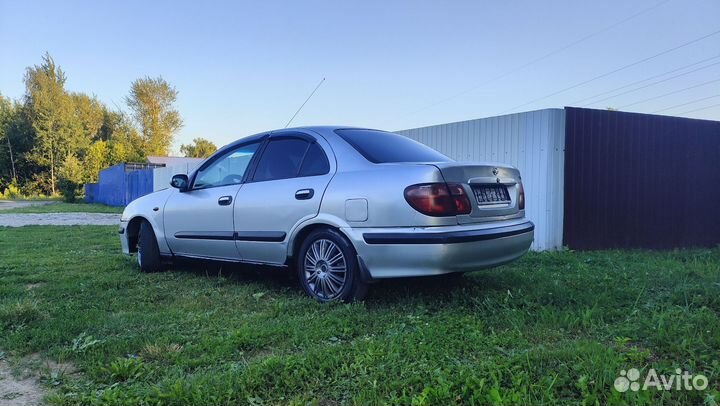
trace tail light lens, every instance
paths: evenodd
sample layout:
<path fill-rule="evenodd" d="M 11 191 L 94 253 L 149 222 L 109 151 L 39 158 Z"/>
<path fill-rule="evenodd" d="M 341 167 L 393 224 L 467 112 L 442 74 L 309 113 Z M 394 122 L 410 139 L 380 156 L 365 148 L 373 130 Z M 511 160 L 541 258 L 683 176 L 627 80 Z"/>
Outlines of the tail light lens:
<path fill-rule="evenodd" d="M 467 196 L 463 187 L 459 184 L 447 184 L 448 189 L 455 205 L 455 215 L 465 214 L 469 214 L 472 209 L 470 202 Z"/>
<path fill-rule="evenodd" d="M 424 184 L 413 185 L 406 188 L 404 193 L 406 201 L 416 210 L 426 215 L 439 217 L 442 216 L 450 216 L 470 213 L 472 209 L 470 202 L 462 186 L 458 184 L 434 183 Z"/>
<path fill-rule="evenodd" d="M 524 188 L 522 183 L 519 183 L 519 187 L 518 204 L 518 209 L 520 210 L 524 210 L 525 208 L 525 197 Z"/>

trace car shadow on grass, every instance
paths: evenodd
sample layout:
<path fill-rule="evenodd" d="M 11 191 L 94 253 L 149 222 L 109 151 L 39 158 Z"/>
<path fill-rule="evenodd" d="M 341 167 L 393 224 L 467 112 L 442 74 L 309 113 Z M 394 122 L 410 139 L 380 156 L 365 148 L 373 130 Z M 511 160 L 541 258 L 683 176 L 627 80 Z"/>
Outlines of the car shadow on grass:
<path fill-rule="evenodd" d="M 411 277 L 376 280 L 370 284 L 365 300 L 366 303 L 381 304 L 390 304 L 402 302 L 411 299 L 426 301 L 444 300 L 453 295 L 471 293 L 475 295 L 482 295 L 488 292 L 508 290 L 507 281 L 496 279 L 497 275 L 483 271 L 464 274 L 451 274 L 421 277 Z M 279 294 L 290 292 L 294 294 L 305 295 L 293 270 L 286 268 L 201 260 L 184 259 L 176 261 L 170 269 L 171 272 L 188 272 L 199 276 L 211 278 L 226 278 L 238 284 L 253 283 Z"/>
<path fill-rule="evenodd" d="M 296 287 L 299 293 L 301 290 L 296 281 L 293 274 L 286 269 L 278 267 L 245 264 L 217 261 L 186 259 L 174 259 L 173 265 L 169 269 L 170 272 L 185 272 L 208 278 L 226 278 L 236 283 L 254 283 L 265 285 L 269 289 L 273 289 L 282 290 Z"/>

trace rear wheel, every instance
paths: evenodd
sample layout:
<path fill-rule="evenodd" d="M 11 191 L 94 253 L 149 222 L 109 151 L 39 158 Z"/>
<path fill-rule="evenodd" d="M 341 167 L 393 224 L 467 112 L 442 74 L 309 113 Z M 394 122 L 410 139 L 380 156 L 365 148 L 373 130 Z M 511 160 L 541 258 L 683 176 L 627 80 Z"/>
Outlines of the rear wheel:
<path fill-rule="evenodd" d="M 444 283 L 445 283 L 451 286 L 458 285 L 464 283 L 465 279 L 465 274 L 462 272 L 453 272 L 455 273 L 451 273 L 445 274 L 440 276 Z"/>
<path fill-rule="evenodd" d="M 143 221 L 140 226 L 138 240 L 137 260 L 141 272 L 147 273 L 158 272 L 163 269 L 156 237 L 152 227 L 149 222 Z"/>
<path fill-rule="evenodd" d="M 362 281 L 356 253 L 350 242 L 340 233 L 331 229 L 322 229 L 314 231 L 306 238 L 301 247 L 297 260 L 297 267 L 298 277 L 303 288 L 308 295 L 321 302 L 336 301 L 349 302 L 362 299 L 367 291 L 367 284 Z"/>

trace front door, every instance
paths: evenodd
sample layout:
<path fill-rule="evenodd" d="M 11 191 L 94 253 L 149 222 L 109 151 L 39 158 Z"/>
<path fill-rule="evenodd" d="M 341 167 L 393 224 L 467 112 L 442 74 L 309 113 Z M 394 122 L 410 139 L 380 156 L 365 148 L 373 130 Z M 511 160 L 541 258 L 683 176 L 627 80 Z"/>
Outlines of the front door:
<path fill-rule="evenodd" d="M 326 141 L 304 133 L 290 132 L 282 132 L 271 136 L 252 175 L 238 193 L 234 210 L 235 227 L 238 250 L 244 261 L 278 264 L 286 263 L 288 248 L 287 244 L 290 233 L 296 225 L 317 215 L 324 192 L 335 171 L 334 159 L 329 161 L 325 150 L 330 151 Z"/>
<path fill-rule="evenodd" d="M 167 201 L 164 211 L 164 221 L 165 233 L 168 244 L 174 254 L 198 257 L 236 260 L 240 259 L 234 239 L 233 212 L 236 196 L 241 188 L 245 173 L 261 141 L 257 141 L 247 144 L 243 144 L 220 153 L 202 165 L 192 180 L 189 190 L 173 194 Z"/>

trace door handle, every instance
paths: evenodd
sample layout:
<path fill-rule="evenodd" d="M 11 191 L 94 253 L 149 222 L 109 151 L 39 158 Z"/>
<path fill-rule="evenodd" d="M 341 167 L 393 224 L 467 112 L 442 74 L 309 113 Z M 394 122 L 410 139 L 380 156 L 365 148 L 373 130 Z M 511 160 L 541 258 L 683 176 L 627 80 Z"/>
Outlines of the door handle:
<path fill-rule="evenodd" d="M 297 191 L 296 190 L 295 197 L 297 200 L 306 200 L 311 199 L 314 195 L 314 190 L 312 189 L 301 189 Z"/>
<path fill-rule="evenodd" d="M 230 196 L 223 196 L 218 199 L 218 204 L 222 206 L 226 206 L 231 204 L 232 202 L 232 197 Z"/>

